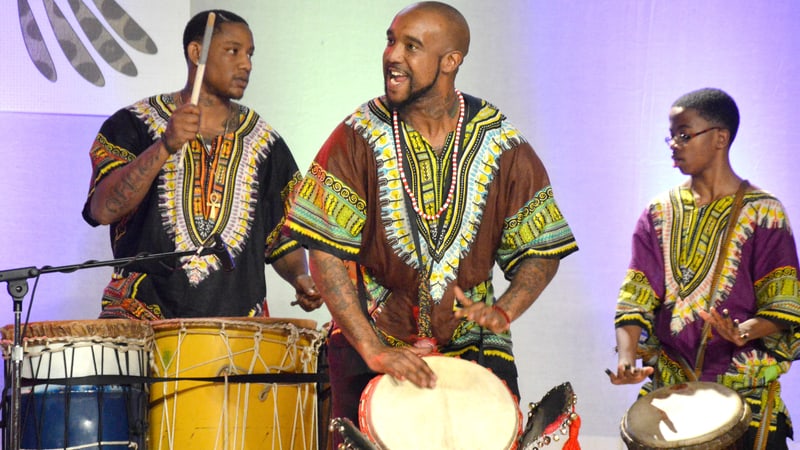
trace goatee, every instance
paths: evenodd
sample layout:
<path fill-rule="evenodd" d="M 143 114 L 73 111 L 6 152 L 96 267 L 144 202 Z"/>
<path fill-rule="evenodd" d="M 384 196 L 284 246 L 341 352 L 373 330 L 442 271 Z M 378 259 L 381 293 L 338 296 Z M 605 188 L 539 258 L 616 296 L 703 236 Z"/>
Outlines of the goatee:
<path fill-rule="evenodd" d="M 399 102 L 393 102 L 388 95 L 388 89 L 386 89 L 386 81 L 385 84 L 385 97 L 390 110 L 402 110 L 427 94 L 433 90 L 438 80 L 441 71 L 437 68 L 437 70 L 434 79 L 427 85 L 417 90 L 414 89 L 413 81 L 411 84 L 411 93 L 407 98 Z"/>

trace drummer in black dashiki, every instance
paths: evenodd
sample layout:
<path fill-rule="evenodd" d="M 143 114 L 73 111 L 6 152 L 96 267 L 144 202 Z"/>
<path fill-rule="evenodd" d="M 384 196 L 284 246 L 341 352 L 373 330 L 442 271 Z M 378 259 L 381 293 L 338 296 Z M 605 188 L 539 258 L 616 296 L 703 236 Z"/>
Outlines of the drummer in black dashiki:
<path fill-rule="evenodd" d="M 248 84 L 254 50 L 253 34 L 244 19 L 228 11 L 214 10 L 216 18 L 197 104 L 192 104 L 192 88 L 202 51 L 204 31 L 210 11 L 199 13 L 187 23 L 182 44 L 188 69 L 186 85 L 179 91 L 146 98 L 116 112 L 102 126 L 90 152 L 93 168 L 90 190 L 82 215 L 90 225 L 109 224 L 114 257 L 131 257 L 141 252 L 156 253 L 194 250 L 218 235 L 232 255 L 235 271 L 223 271 L 223 262 L 215 255 L 185 257 L 175 261 L 144 262 L 116 269 L 103 295 L 101 317 L 124 317 L 149 320 L 178 317 L 267 316 L 265 263 L 271 263 L 276 272 L 296 289 L 297 302 L 307 311 L 321 306 L 321 299 L 307 271 L 306 253 L 296 242 L 281 235 L 290 193 L 301 175 L 286 143 L 254 110 L 233 101 L 242 97 Z"/>

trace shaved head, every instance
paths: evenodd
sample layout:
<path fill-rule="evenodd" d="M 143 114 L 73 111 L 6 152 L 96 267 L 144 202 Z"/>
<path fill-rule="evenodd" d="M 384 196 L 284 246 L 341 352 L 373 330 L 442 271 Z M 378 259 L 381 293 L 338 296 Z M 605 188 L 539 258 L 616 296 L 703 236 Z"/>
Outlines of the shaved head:
<path fill-rule="evenodd" d="M 426 1 L 413 4 L 407 7 L 398 13 L 397 16 L 413 12 L 417 12 L 436 15 L 443 19 L 443 26 L 448 45 L 446 45 L 448 51 L 455 50 L 461 52 L 465 57 L 468 53 L 470 41 L 470 32 L 468 24 L 463 15 L 455 8 L 445 3 L 434 1 Z"/>
<path fill-rule="evenodd" d="M 401 110 L 412 105 L 446 104 L 448 108 L 457 104 L 454 92 L 455 78 L 469 48 L 470 34 L 466 20 L 456 9 L 444 3 L 433 1 L 425 1 L 408 6 L 395 15 L 387 31 L 387 44 L 383 56 L 383 64 L 386 98 L 393 107 Z"/>

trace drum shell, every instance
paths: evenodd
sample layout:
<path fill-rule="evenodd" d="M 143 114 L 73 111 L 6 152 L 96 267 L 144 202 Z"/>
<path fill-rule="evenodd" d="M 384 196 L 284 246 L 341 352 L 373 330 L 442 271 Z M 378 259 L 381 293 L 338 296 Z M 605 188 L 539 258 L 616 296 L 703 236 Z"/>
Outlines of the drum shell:
<path fill-rule="evenodd" d="M 152 383 L 150 394 L 150 449 L 204 448 L 208 449 L 317 448 L 317 387 L 315 383 L 272 384 L 258 383 L 218 383 L 206 381 L 182 380 Z M 286 373 L 315 373 L 317 366 L 317 357 L 322 338 L 313 321 L 264 318 L 201 318 L 157 321 L 152 323 L 155 343 L 152 364 L 153 377 L 178 378 L 197 378 L 247 374 Z"/>
<path fill-rule="evenodd" d="M 23 388 L 21 398 L 21 436 L 20 441 L 21 449 L 64 448 L 75 448 L 102 441 L 102 448 L 109 450 L 126 450 L 130 448 L 130 443 L 136 443 L 141 449 L 146 439 L 148 395 L 144 385 L 137 384 L 132 385 L 86 385 L 60 386 L 52 385 Z"/>
<path fill-rule="evenodd" d="M 24 385 L 20 391 L 20 448 L 87 448 L 101 444 L 104 449 L 126 449 L 133 445 L 144 448 L 146 439 L 148 386 L 138 377 L 146 376 L 152 344 L 152 330 L 147 322 L 114 319 L 106 320 L 34 322 L 27 324 L 22 338 L 23 358 L 20 368 Z M 10 352 L 13 344 L 14 328 L 11 324 L 2 329 L 6 374 L 10 374 Z M 76 377 L 91 377 L 87 382 L 98 383 L 74 385 L 64 383 Z M 126 376 L 134 377 L 129 384 L 106 384 L 105 376 L 113 376 L 116 383 L 123 383 Z"/>
<path fill-rule="evenodd" d="M 689 382 L 681 384 L 659 388 L 640 398 L 631 406 L 622 419 L 620 427 L 621 437 L 629 450 L 683 449 L 690 450 L 735 450 L 740 449 L 750 422 L 751 412 L 746 402 L 734 391 L 718 383 L 706 382 Z"/>

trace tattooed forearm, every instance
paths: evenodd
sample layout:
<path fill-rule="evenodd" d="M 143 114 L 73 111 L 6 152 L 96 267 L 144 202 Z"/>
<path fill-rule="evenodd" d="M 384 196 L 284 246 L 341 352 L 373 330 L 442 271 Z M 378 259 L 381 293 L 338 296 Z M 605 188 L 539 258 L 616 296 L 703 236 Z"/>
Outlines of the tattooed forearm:
<path fill-rule="evenodd" d="M 559 266 L 559 259 L 538 258 L 530 257 L 521 262 L 517 272 L 512 280 L 508 289 L 498 300 L 498 304 L 514 319 L 522 315 L 537 299 L 555 275 Z"/>
<path fill-rule="evenodd" d="M 333 318 L 351 343 L 361 354 L 364 349 L 381 345 L 361 307 L 356 288 L 353 284 L 342 260 L 336 257 L 317 250 L 310 250 L 309 255 L 309 263 L 312 276 Z"/>
<path fill-rule="evenodd" d="M 113 172 L 97 186 L 90 205 L 92 216 L 100 223 L 106 224 L 116 222 L 139 205 L 146 194 L 168 156 L 165 151 L 161 151 L 161 144 L 156 143 L 131 162 Z"/>
<path fill-rule="evenodd" d="M 312 276 L 320 290 L 326 304 L 331 311 L 332 315 L 347 312 L 349 307 L 353 305 L 358 306 L 358 300 L 356 291 L 350 279 L 346 268 L 341 260 L 325 253 L 312 250 L 309 254 Z"/>
<path fill-rule="evenodd" d="M 131 207 L 131 200 L 136 198 L 139 193 L 148 189 L 152 179 L 151 174 L 153 167 L 157 165 L 157 156 L 149 155 L 144 155 L 123 169 L 122 178 L 112 189 L 112 196 L 106 201 L 106 208 L 113 214 L 126 213 Z"/>

